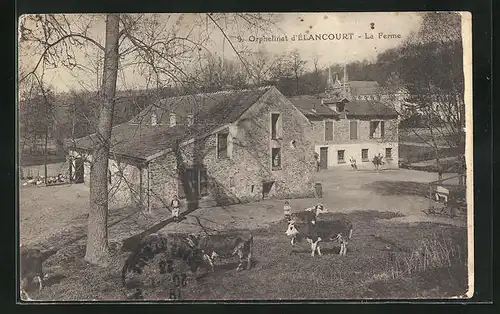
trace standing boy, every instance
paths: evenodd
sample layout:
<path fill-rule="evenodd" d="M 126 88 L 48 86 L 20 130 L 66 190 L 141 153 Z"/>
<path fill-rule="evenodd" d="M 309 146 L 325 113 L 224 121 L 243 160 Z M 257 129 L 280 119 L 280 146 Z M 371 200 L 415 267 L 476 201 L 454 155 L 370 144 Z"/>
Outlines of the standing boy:
<path fill-rule="evenodd" d="M 177 222 L 179 217 L 180 209 L 180 203 L 178 198 L 177 195 L 175 195 L 171 203 L 172 211 L 172 218 Z"/>
<path fill-rule="evenodd" d="M 288 201 L 285 201 L 284 208 L 284 213 L 285 219 L 289 221 L 291 216 L 291 207 Z"/>

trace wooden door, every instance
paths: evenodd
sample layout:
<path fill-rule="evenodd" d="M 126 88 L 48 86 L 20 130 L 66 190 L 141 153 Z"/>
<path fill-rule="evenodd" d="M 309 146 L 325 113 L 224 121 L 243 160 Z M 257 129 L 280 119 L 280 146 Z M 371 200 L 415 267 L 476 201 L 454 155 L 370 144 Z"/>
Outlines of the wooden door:
<path fill-rule="evenodd" d="M 266 199 L 268 197 L 271 190 L 273 186 L 274 182 L 275 181 L 271 181 L 269 182 L 263 182 L 262 191 L 262 195 L 263 199 Z"/>
<path fill-rule="evenodd" d="M 194 168 L 190 169 L 187 169 L 189 187 L 190 193 L 189 193 L 193 199 L 198 199 L 199 197 L 199 173 L 198 169 Z"/>
<path fill-rule="evenodd" d="M 328 168 L 328 147 L 321 147 L 320 150 L 320 169 L 324 170 Z"/>

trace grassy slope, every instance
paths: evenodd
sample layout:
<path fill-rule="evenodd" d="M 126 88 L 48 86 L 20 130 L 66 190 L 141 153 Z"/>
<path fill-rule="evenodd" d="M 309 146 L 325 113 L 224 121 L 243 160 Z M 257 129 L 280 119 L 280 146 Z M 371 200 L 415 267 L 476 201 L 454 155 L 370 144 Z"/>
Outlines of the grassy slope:
<path fill-rule="evenodd" d="M 235 272 L 236 261 L 224 261 L 215 272 L 198 281 L 191 279 L 184 291 L 186 299 L 210 300 L 261 299 L 339 299 L 362 298 L 427 298 L 448 297 L 464 294 L 467 287 L 465 255 L 466 249 L 466 229 L 444 225 L 425 223 L 410 225 L 393 223 L 387 220 L 396 215 L 392 213 L 369 211 L 347 213 L 354 225 L 353 238 L 349 244 L 347 257 L 338 257 L 338 244 L 324 244 L 322 257 L 311 257 L 306 243 L 292 247 L 284 233 L 286 226 L 284 221 L 263 229 L 255 231 L 254 268 L 249 271 Z M 123 299 L 125 294 L 121 288 L 119 272 L 126 254 L 115 252 L 114 262 L 105 270 L 86 265 L 83 259 L 85 246 L 83 240 L 60 251 L 46 261 L 45 266 L 51 275 L 46 288 L 38 295 L 34 292 L 33 297 L 46 300 Z M 424 238 L 441 240 L 451 238 L 452 244 L 460 246 L 460 253 L 450 260 L 451 266 L 432 268 L 426 271 L 403 275 L 393 279 L 391 273 L 395 265 L 391 257 L 397 255 L 410 256 L 416 243 Z M 150 299 L 166 299 L 168 288 L 168 278 L 155 272 L 153 267 L 142 275 L 149 278 L 145 287 L 145 298 Z M 327 214 L 324 219 L 338 218 L 341 214 Z"/>

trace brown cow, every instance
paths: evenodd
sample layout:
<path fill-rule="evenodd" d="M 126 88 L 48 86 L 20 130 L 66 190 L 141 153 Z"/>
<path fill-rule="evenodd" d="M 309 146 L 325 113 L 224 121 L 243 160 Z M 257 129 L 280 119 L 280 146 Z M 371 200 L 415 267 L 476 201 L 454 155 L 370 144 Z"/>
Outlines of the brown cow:
<path fill-rule="evenodd" d="M 21 297 L 27 300 L 31 300 L 28 295 L 26 291 L 30 287 L 34 284 L 38 284 L 38 291 L 42 291 L 43 285 L 42 280 L 45 278 L 43 273 L 42 264 L 43 266 L 44 255 L 41 251 L 37 249 L 33 249 L 25 248 L 21 247 L 20 256 L 21 281 L 20 288 Z"/>
<path fill-rule="evenodd" d="M 187 238 L 191 245 L 201 250 L 204 254 L 204 258 L 210 266 L 212 271 L 214 271 L 214 260 L 217 258 L 231 257 L 238 255 L 239 259 L 239 263 L 236 270 L 241 270 L 246 261 L 246 269 L 250 269 L 251 265 L 253 242 L 253 235 L 248 231 L 243 231 L 239 232 L 235 231 L 233 232 L 224 232 L 212 234 L 190 234 Z"/>

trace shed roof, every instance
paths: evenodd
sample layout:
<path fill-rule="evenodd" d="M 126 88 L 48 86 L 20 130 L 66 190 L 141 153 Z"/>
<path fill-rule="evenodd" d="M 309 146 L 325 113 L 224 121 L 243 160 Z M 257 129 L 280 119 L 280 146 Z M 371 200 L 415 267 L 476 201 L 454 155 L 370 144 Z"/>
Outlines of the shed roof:
<path fill-rule="evenodd" d="M 372 116 L 393 117 L 397 117 L 398 113 L 393 109 L 379 101 L 367 100 L 353 100 L 345 103 L 345 109 L 348 116 Z"/>

